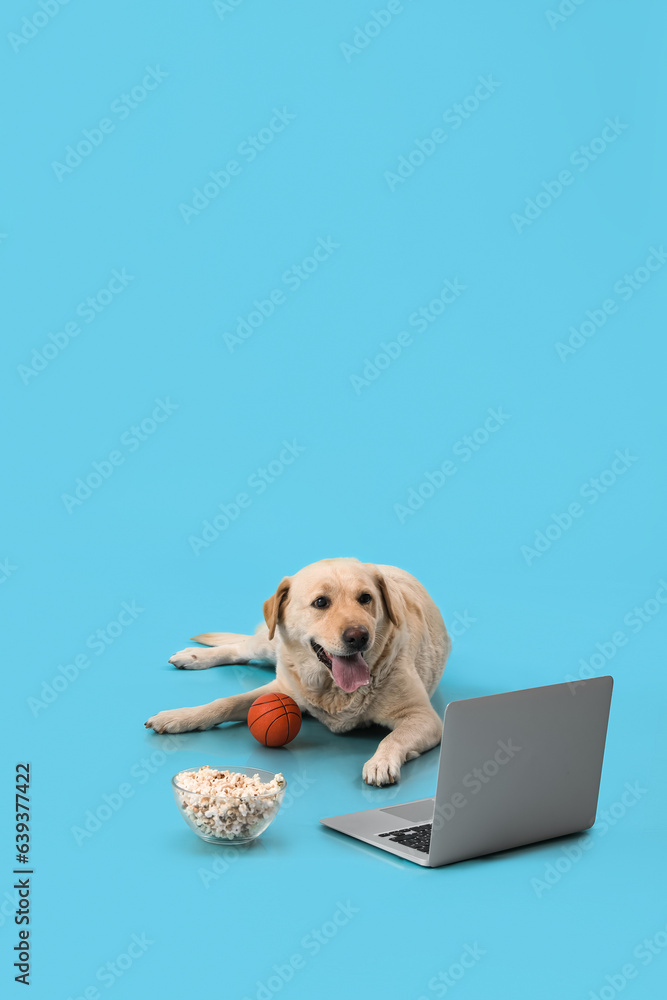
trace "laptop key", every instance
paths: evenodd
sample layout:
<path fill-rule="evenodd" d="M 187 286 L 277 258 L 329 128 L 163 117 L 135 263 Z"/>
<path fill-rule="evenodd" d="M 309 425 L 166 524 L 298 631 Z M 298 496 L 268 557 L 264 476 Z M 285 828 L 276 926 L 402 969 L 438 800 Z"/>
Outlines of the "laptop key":
<path fill-rule="evenodd" d="M 431 824 L 425 824 L 420 826 L 396 831 L 391 831 L 386 834 L 382 834 L 379 836 L 388 836 L 390 841 L 419 851 L 427 854 L 430 848 Z"/>

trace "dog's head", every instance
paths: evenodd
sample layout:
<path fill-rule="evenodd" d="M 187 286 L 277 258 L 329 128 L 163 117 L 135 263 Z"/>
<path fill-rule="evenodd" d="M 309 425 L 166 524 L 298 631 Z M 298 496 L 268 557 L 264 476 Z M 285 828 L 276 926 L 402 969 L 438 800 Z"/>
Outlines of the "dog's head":
<path fill-rule="evenodd" d="M 292 577 L 284 578 L 274 595 L 264 602 L 264 616 L 272 639 L 277 627 L 285 643 L 303 647 L 304 655 L 311 658 L 313 667 L 330 671 L 337 686 L 349 693 L 369 683 L 371 669 L 366 660 L 373 660 L 374 645 L 385 636 L 388 627 L 399 625 L 398 601 L 378 567 L 351 559 L 330 559 L 307 566 Z"/>

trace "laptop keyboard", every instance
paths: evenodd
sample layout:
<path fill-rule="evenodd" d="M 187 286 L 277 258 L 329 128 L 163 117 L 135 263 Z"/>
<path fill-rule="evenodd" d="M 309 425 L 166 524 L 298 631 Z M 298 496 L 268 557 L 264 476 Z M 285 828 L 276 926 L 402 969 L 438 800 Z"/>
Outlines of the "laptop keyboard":
<path fill-rule="evenodd" d="M 414 849 L 424 853 L 428 853 L 430 848 L 430 841 L 432 824 L 428 823 L 422 825 L 384 833 L 378 835 L 391 841 Z"/>

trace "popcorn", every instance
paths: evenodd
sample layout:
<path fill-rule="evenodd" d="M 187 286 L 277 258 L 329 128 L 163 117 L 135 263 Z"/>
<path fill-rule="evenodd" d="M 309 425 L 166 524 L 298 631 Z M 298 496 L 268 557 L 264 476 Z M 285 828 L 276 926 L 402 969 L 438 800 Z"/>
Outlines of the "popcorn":
<path fill-rule="evenodd" d="M 176 777 L 175 793 L 188 821 L 195 826 L 202 837 L 224 840 L 250 839 L 266 828 L 278 811 L 286 784 L 283 774 L 279 773 L 269 782 L 262 782 L 258 774 L 251 777 L 240 773 L 217 769 L 206 764 L 194 772 L 181 772 Z"/>

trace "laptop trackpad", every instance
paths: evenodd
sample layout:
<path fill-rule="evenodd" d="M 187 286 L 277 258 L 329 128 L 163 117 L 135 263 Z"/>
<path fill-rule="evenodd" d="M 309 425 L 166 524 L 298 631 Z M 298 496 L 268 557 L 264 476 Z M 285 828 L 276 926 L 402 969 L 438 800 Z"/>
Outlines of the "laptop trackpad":
<path fill-rule="evenodd" d="M 417 801 L 394 807 L 383 808 L 380 811 L 408 821 L 429 821 L 433 819 L 434 809 L 434 798 L 430 798 Z"/>

